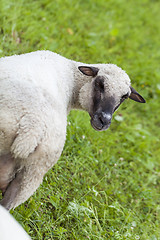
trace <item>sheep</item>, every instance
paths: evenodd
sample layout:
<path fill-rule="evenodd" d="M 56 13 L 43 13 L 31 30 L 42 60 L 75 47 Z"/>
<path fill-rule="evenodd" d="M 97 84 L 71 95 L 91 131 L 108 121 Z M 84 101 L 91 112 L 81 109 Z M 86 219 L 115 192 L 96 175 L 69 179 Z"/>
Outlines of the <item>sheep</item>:
<path fill-rule="evenodd" d="M 87 111 L 90 115 L 92 127 L 99 132 L 105 130 L 110 126 L 113 113 L 126 98 L 143 103 L 145 102 L 144 98 L 132 87 L 129 76 L 120 68 L 113 64 L 87 64 L 70 60 L 56 53 L 49 51 L 42 50 L 34 52 L 18 55 L 3 57 L 0 60 L 0 187 L 3 197 L 0 204 L 8 210 L 16 207 L 27 200 L 36 190 L 42 182 L 44 174 L 57 162 L 62 152 L 64 145 L 66 136 L 67 116 L 71 109 L 79 109 Z"/>
<path fill-rule="evenodd" d="M 31 240 L 31 239 L 28 235 L 23 229 L 19 223 L 13 218 L 11 214 L 8 213 L 6 209 L 1 206 L 0 207 L 0 240 Z"/>

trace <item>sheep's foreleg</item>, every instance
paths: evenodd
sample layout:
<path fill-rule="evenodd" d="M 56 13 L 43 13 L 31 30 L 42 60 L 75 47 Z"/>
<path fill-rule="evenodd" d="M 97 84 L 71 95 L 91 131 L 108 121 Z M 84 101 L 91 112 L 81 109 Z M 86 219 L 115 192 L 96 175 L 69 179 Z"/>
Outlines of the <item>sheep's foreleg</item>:
<path fill-rule="evenodd" d="M 36 165 L 33 164 L 25 167 L 20 171 L 17 173 L 15 178 L 9 185 L 4 194 L 4 196 L 0 203 L 3 206 L 8 210 L 9 210 L 16 207 L 27 200 L 36 190 L 42 182 L 44 174 L 43 169 L 39 172 Z"/>
<path fill-rule="evenodd" d="M 2 191 L 2 195 L 4 195 L 5 192 L 10 183 L 15 178 L 16 164 L 15 160 L 11 155 L 10 153 L 2 155 L 0 157 L 0 190 Z"/>
<path fill-rule="evenodd" d="M 16 176 L 9 185 L 4 193 L 4 197 L 3 198 L 0 202 L 0 204 L 8 210 L 10 210 L 12 208 L 14 201 L 16 197 L 20 191 L 22 178 L 23 178 L 24 170 L 23 168 L 17 175 L 16 173 Z"/>

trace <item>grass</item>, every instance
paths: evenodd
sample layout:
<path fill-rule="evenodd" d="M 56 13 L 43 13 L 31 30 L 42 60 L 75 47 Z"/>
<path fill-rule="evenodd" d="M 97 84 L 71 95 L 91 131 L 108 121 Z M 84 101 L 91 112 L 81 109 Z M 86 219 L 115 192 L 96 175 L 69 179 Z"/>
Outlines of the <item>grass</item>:
<path fill-rule="evenodd" d="M 115 113 L 110 129 L 105 132 L 96 132 L 90 126 L 88 113 L 73 110 L 68 117 L 67 139 L 63 153 L 59 161 L 46 175 L 43 183 L 32 197 L 26 202 L 11 212 L 33 239 L 45 240 L 58 239 L 81 240 L 85 239 L 98 240 L 108 239 L 115 240 L 156 240 L 160 239 L 160 133 L 159 129 L 160 125 L 160 30 L 159 26 L 160 18 L 159 12 L 160 2 L 155 0 L 91 0 L 57 0 L 53 1 L 45 0 L 34 1 L 14 0 L 0 0 L 0 56 L 24 53 L 41 49 L 47 49 L 54 51 L 74 60 L 91 63 L 108 62 L 114 63 L 124 68 L 132 80 L 132 84 L 147 100 L 147 104 L 139 104 L 129 100 Z"/>

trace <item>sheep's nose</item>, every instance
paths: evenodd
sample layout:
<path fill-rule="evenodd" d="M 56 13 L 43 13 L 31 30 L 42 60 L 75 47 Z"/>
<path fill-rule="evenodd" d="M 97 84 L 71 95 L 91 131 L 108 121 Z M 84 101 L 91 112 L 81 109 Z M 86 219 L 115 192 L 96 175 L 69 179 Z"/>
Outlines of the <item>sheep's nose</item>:
<path fill-rule="evenodd" d="M 103 126 L 110 125 L 112 119 L 112 115 L 109 113 L 101 112 L 101 113 L 99 117 L 100 120 L 103 125 Z"/>
<path fill-rule="evenodd" d="M 107 129 L 107 127 L 108 129 L 111 123 L 112 115 L 110 113 L 100 112 L 95 114 L 94 114 L 92 118 L 91 119 L 91 124 L 94 129 L 98 131 L 103 131 Z"/>

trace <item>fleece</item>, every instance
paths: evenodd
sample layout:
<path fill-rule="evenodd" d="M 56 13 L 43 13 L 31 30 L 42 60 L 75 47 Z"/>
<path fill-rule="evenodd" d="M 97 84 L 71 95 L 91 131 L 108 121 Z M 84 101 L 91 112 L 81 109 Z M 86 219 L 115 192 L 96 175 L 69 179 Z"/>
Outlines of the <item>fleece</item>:
<path fill-rule="evenodd" d="M 67 115 L 71 109 L 81 109 L 89 112 L 93 104 L 93 87 L 95 76 L 85 74 L 77 68 L 81 66 L 95 67 L 98 71 L 97 76 L 103 77 L 105 91 L 108 97 L 114 97 L 114 106 L 119 105 L 122 96 L 131 93 L 130 86 L 130 79 L 124 70 L 112 64 L 87 64 L 71 60 L 50 51 L 38 51 L 29 53 L 0 58 L 0 189 L 3 191 L 5 200 L 1 203 L 8 209 L 14 208 L 26 200 L 32 195 L 42 182 L 44 174 L 57 162 L 62 152 L 66 137 Z"/>

